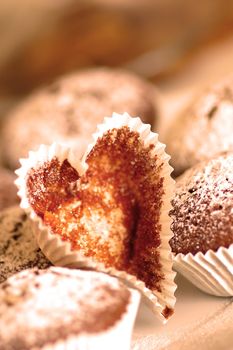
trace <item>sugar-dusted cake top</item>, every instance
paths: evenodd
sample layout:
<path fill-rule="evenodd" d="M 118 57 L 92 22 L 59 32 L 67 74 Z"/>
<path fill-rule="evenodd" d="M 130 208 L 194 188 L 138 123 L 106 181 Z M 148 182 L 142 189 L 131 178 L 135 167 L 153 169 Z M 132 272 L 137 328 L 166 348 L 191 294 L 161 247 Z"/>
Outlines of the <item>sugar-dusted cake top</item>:
<path fill-rule="evenodd" d="M 10 349 L 23 349 L 42 348 L 47 344 L 53 344 L 60 340 L 64 340 L 68 337 L 77 336 L 84 334 L 95 334 L 106 331 L 122 318 L 130 301 L 130 292 L 123 284 L 116 279 L 104 274 L 92 271 L 73 270 L 53 267 L 46 270 L 31 269 L 23 271 L 16 275 L 10 278 L 0 286 L 0 347 Z"/>
<path fill-rule="evenodd" d="M 226 154 L 211 160 L 203 162 L 188 170 L 178 179 L 175 197 L 172 202 L 173 206 L 171 213 L 173 220 L 172 228 L 174 235 L 170 242 L 173 252 L 186 254 L 189 253 L 195 254 L 200 251 L 204 253 L 211 249 L 215 251 L 220 247 L 229 247 L 233 242 L 233 154 Z"/>

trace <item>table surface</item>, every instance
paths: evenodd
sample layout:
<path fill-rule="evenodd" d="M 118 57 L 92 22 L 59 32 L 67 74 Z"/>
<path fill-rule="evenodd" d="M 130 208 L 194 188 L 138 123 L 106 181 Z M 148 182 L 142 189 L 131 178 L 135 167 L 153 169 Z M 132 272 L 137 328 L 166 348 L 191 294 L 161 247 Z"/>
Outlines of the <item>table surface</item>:
<path fill-rule="evenodd" d="M 226 298 L 216 297 L 206 294 L 199 290 L 181 276 L 179 274 L 176 279 L 178 287 L 176 294 L 177 300 L 174 316 L 164 325 L 160 322 L 147 306 L 141 303 L 135 325 L 133 337 L 133 344 L 132 349 L 139 350 L 181 349 L 182 344 L 184 349 L 195 349 L 198 343 L 198 350 L 221 350 L 219 349 L 229 350 L 233 349 L 233 298 Z M 223 332 L 223 344 L 219 345 L 218 343 L 213 347 L 215 341 L 214 336 L 219 337 Z M 204 338 L 203 347 L 200 343 L 200 336 Z M 231 337 L 232 344 L 228 344 Z M 221 334 L 220 327 L 223 327 Z"/>
<path fill-rule="evenodd" d="M 222 298 L 211 296 L 202 292 L 182 277 L 179 275 L 176 279 L 178 286 L 176 294 L 177 299 L 174 316 L 164 325 L 159 321 L 146 305 L 141 304 L 136 323 L 135 330 L 135 334 L 139 336 L 144 335 L 148 335 L 156 333 L 158 335 L 176 331 L 177 328 L 181 328 L 196 322 L 210 313 L 214 312 L 229 300 L 226 298 Z"/>

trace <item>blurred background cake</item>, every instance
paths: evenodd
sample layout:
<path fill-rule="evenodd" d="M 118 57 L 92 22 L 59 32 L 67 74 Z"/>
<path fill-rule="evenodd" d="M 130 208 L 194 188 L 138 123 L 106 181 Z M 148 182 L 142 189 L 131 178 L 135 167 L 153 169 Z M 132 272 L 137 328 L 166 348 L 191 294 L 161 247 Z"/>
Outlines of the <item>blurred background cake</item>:
<path fill-rule="evenodd" d="M 81 158 L 87 147 L 92 141 L 92 135 L 96 130 L 98 124 L 102 122 L 104 117 L 111 116 L 113 112 L 122 113 L 126 112 L 135 117 L 140 116 L 145 123 L 149 123 L 152 127 L 156 124 L 158 104 L 155 97 L 156 92 L 153 86 L 135 75 L 124 70 L 116 69 L 97 68 L 80 71 L 76 71 L 59 79 L 29 96 L 12 111 L 4 121 L 0 135 L 1 138 L 0 145 L 4 151 L 2 157 L 7 165 L 14 169 L 19 166 L 19 158 L 27 157 L 29 150 L 37 150 L 40 144 L 50 144 L 54 142 L 61 142 L 71 145 L 77 157 Z"/>
<path fill-rule="evenodd" d="M 174 158 L 172 164 L 181 172 L 175 160 L 178 154 L 172 151 L 177 143 L 182 150 L 187 146 L 179 137 L 180 129 L 185 129 L 182 123 L 176 123 L 176 114 L 180 115 L 194 94 L 201 94 L 204 88 L 232 74 L 233 68 L 233 3 L 226 0 L 204 0 L 197 6 L 195 0 L 148 0 L 144 1 L 122 0 L 88 0 L 84 1 L 66 0 L 53 1 L 49 0 L 22 0 L 19 6 L 16 0 L 2 0 L 0 10 L 0 133 L 1 144 L 0 149 L 0 163 L 7 167 L 15 168 L 18 164 L 18 157 L 23 156 L 40 142 L 50 142 L 57 129 L 59 136 L 66 132 L 59 120 L 48 114 L 47 123 L 39 111 L 31 112 L 29 93 L 36 99 L 38 89 L 46 94 L 47 87 L 62 76 L 80 74 L 90 68 L 109 67 L 116 72 L 115 78 L 110 78 L 108 82 L 102 76 L 90 78 L 90 102 L 88 108 L 95 110 L 89 124 L 93 126 L 82 137 L 83 150 L 91 133 L 95 130 L 96 112 L 100 105 L 103 116 L 117 108 L 116 112 L 128 112 L 142 117 L 147 122 L 154 124 L 154 130 L 159 131 L 161 140 L 168 143 Z M 119 67 L 129 74 L 137 74 L 131 82 L 124 85 L 124 90 L 117 90 L 121 96 L 117 104 L 105 102 L 112 99 L 113 81 L 117 79 Z M 96 86 L 97 82 L 104 86 L 106 100 L 101 100 L 100 96 L 93 95 L 91 85 Z M 131 96 L 130 108 L 125 107 L 124 101 L 133 85 L 137 92 Z M 76 123 L 85 127 L 86 115 L 81 118 L 77 118 Z M 75 100 L 74 104 L 82 111 L 81 103 Z M 76 137 L 75 128 L 71 127 L 71 134 Z M 43 125 L 48 137 L 41 133 Z M 193 119 L 189 112 L 185 119 Z M 186 122 L 186 125 L 197 125 L 193 122 Z M 156 84 L 155 95 L 151 87 Z M 10 126 L 3 130 L 2 124 Z M 52 118 L 57 125 L 53 128 Z M 28 142 L 28 134 L 33 143 Z M 16 105 L 16 111 L 10 111 Z M 32 124 L 28 119 L 35 120 Z M 42 128 L 37 126 L 42 123 Z"/>
<path fill-rule="evenodd" d="M 49 0 L 34 1 L 22 0 L 19 7 L 16 0 L 3 0 L 1 4 L 0 15 L 1 28 L 0 33 L 1 50 L 0 59 L 0 93 L 6 95 L 17 95 L 25 93 L 41 84 L 47 83 L 59 75 L 77 69 L 93 65 L 124 66 L 150 77 L 156 78 L 165 76 L 181 67 L 190 56 L 202 47 L 227 35 L 233 30 L 233 2 L 225 0 L 203 0 L 198 6 L 194 0 L 153 0 L 139 1 L 127 0 L 123 1 L 89 0 L 84 1 L 66 0 L 53 1 Z"/>
<path fill-rule="evenodd" d="M 233 1 L 221 0 L 204 0 L 197 6 L 195 0 L 148 0 L 144 1 L 122 0 L 88 0 L 84 1 L 66 0 L 53 1 L 49 0 L 34 1 L 22 0 L 19 6 L 16 0 L 2 0 L 0 11 L 0 111 L 1 118 L 20 99 L 37 87 L 49 83 L 59 76 L 80 69 L 99 66 L 124 67 L 157 83 L 164 92 L 176 91 L 176 97 L 181 88 L 187 90 L 187 82 L 190 88 L 192 79 L 197 80 L 208 80 L 220 75 L 225 74 L 232 70 L 233 54 Z M 202 58 L 203 53 L 207 53 L 207 57 Z M 171 113 L 169 109 L 164 114 Z M 190 74 L 190 65 L 192 69 Z"/>
<path fill-rule="evenodd" d="M 233 76 L 227 78 L 201 92 L 198 97 L 182 110 L 180 114 L 175 119 L 166 132 L 165 142 L 167 145 L 167 150 L 171 157 L 171 162 L 175 170 L 175 174 L 179 175 L 185 170 L 200 162 L 205 159 L 210 159 L 223 152 L 233 151 Z"/>

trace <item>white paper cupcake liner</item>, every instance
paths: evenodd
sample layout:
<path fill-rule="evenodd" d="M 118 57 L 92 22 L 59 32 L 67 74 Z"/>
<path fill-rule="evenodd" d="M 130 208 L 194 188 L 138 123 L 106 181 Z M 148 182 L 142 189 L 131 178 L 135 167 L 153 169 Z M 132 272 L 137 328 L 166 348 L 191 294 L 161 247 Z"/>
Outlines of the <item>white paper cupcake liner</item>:
<path fill-rule="evenodd" d="M 140 300 L 140 294 L 135 290 L 129 289 L 131 295 L 130 298 L 130 303 L 128 304 L 126 312 L 123 315 L 121 319 L 117 321 L 114 325 L 105 331 L 94 334 L 89 333 L 87 334 L 84 333 L 75 337 L 74 335 L 63 341 L 59 341 L 54 344 L 49 344 L 43 347 L 42 350 L 75 350 L 79 349 L 84 350 L 120 350 L 130 350 L 131 341 L 133 328 L 137 313 Z"/>
<path fill-rule="evenodd" d="M 98 131 L 93 136 L 94 140 L 93 144 L 89 145 L 85 154 L 81 161 L 76 159 L 70 148 L 55 143 L 50 146 L 41 145 L 37 152 L 29 152 L 29 158 L 20 160 L 22 167 L 16 171 L 18 177 L 16 184 L 19 190 L 18 193 L 21 198 L 21 207 L 28 212 L 33 222 L 34 231 L 41 249 L 50 261 L 55 265 L 74 268 L 79 268 L 83 267 L 105 272 L 120 278 L 141 291 L 144 296 L 146 301 L 164 323 L 170 317 L 169 309 L 173 311 L 176 299 L 174 295 L 176 288 L 174 281 L 175 273 L 172 269 L 172 256 L 169 244 L 169 241 L 172 235 L 170 229 L 171 223 L 171 219 L 168 214 L 171 208 L 171 201 L 174 191 L 174 182 L 170 175 L 173 170 L 168 162 L 170 158 L 165 152 L 165 146 L 158 141 L 158 135 L 150 131 L 150 125 L 142 123 L 141 118 L 132 118 L 126 113 L 119 115 L 114 113 L 112 117 L 105 118 L 103 123 L 97 127 Z M 158 156 L 158 167 L 161 166 L 161 171 L 160 175 L 164 178 L 164 182 L 163 186 L 165 191 L 160 217 L 161 231 L 160 260 L 161 264 L 161 272 L 165 276 L 161 283 L 161 292 L 148 289 L 142 281 L 136 279 L 136 277 L 125 272 L 117 270 L 114 268 L 106 268 L 103 264 L 86 257 L 78 251 L 71 250 L 71 243 L 62 241 L 59 235 L 53 234 L 49 228 L 43 224 L 42 219 L 37 216 L 31 207 L 27 198 L 26 179 L 28 172 L 31 168 L 35 168 L 47 161 L 51 161 L 55 157 L 62 163 L 66 158 L 70 164 L 78 171 L 79 175 L 84 174 L 88 166 L 85 161 L 87 156 L 94 146 L 99 137 L 102 137 L 105 132 L 114 128 L 120 128 L 127 125 L 131 130 L 139 133 L 141 139 L 146 147 L 151 144 L 155 145 L 151 152 L 151 157 Z"/>
<path fill-rule="evenodd" d="M 178 254 L 174 259 L 174 268 L 185 277 L 198 288 L 207 293 L 212 295 L 225 297 L 229 296 L 233 296 L 233 244 L 228 248 L 220 247 L 217 252 L 210 250 L 204 254 L 200 252 L 195 255 L 190 253 L 186 255 Z"/>

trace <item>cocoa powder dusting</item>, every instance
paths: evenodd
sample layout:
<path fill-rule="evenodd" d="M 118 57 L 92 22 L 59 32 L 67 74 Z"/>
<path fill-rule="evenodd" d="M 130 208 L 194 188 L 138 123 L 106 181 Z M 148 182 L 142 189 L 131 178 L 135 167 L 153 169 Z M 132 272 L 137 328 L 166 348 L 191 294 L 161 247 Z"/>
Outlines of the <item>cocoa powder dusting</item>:
<path fill-rule="evenodd" d="M 59 234 L 63 240 L 70 241 L 73 249 L 81 250 L 84 255 L 104 263 L 107 267 L 112 266 L 120 270 L 124 270 L 135 275 L 138 279 L 143 280 L 148 288 L 160 290 L 160 282 L 163 277 L 161 270 L 160 260 L 158 248 L 160 244 L 160 232 L 161 228 L 159 222 L 163 192 L 163 179 L 160 175 L 161 169 L 157 164 L 157 157 L 151 157 L 152 146 L 144 147 L 137 132 L 131 132 L 127 126 L 120 129 L 112 129 L 105 133 L 103 137 L 98 140 L 87 158 L 88 170 L 80 179 L 77 173 L 66 160 L 61 165 L 56 158 L 37 169 L 32 169 L 28 176 L 27 185 L 31 205 L 37 214 L 41 216 L 54 233 Z"/>

